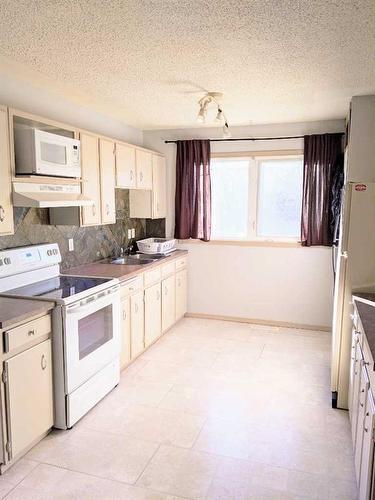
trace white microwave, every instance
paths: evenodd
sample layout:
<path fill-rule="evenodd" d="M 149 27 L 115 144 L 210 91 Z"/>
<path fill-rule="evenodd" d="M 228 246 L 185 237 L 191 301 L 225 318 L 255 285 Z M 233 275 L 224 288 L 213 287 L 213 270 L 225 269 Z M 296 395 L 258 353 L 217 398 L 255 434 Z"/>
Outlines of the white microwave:
<path fill-rule="evenodd" d="M 81 178 L 80 151 L 80 141 L 75 139 L 47 132 L 33 128 L 26 127 L 20 128 L 14 130 L 15 150 L 15 158 L 16 174 L 37 175 L 62 177 Z"/>

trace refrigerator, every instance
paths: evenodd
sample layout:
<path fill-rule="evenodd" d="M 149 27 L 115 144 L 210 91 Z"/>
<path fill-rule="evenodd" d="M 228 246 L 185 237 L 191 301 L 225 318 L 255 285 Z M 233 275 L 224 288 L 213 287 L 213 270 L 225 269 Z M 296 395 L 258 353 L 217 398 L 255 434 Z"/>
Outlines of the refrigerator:
<path fill-rule="evenodd" d="M 375 291 L 375 182 L 347 182 L 344 187 L 340 221 L 340 226 L 335 266 L 334 302 L 332 332 L 332 356 L 331 375 L 332 407 L 348 409 L 348 396 L 352 322 L 351 315 L 353 311 L 352 293 L 356 291 Z"/>

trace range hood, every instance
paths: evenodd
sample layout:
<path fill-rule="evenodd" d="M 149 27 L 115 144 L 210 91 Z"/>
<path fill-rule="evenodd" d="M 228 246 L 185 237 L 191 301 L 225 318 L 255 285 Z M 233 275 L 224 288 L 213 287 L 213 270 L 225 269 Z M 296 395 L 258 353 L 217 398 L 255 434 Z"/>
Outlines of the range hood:
<path fill-rule="evenodd" d="M 64 207 L 75 207 L 90 206 L 94 204 L 94 201 L 82 195 L 80 185 L 78 184 L 56 184 L 34 183 L 22 181 L 13 181 L 13 205 L 16 207 L 32 207 L 41 208 Z"/>

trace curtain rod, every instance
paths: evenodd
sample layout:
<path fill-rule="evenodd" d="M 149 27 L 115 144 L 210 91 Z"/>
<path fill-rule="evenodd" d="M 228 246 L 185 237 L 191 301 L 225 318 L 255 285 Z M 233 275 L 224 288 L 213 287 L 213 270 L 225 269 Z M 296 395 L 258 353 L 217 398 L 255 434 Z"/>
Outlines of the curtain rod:
<path fill-rule="evenodd" d="M 300 135 L 296 136 L 292 136 L 272 137 L 268 137 L 246 138 L 227 138 L 213 139 L 209 139 L 211 143 L 212 142 L 224 142 L 232 141 L 230 142 L 237 141 L 259 141 L 278 140 L 293 139 L 297 139 L 304 138 L 304 135 Z M 175 140 L 165 140 L 164 143 L 168 144 L 172 143 L 176 143 L 179 141 Z M 340 135 L 344 135 L 344 132 L 339 133 Z"/>

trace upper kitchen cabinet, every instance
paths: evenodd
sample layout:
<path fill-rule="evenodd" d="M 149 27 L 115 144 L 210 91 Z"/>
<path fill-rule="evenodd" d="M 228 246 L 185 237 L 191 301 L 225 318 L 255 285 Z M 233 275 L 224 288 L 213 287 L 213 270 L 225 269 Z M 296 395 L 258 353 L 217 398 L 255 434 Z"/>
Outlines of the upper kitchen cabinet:
<path fill-rule="evenodd" d="M 101 221 L 101 195 L 99 155 L 99 142 L 97 136 L 84 132 L 80 133 L 81 149 L 81 166 L 83 183 L 82 184 L 82 193 L 93 201 L 93 206 L 82 207 L 82 226 L 100 225 Z"/>
<path fill-rule="evenodd" d="M 15 233 L 14 232 L 12 196 L 12 181 L 10 155 L 9 129 L 7 108 L 3 106 L 0 106 L 0 175 L 1 179 L 0 186 L 0 234 L 2 235 Z"/>
<path fill-rule="evenodd" d="M 356 96 L 352 98 L 349 115 L 347 120 L 346 135 L 347 146 L 346 155 L 346 163 L 345 174 L 347 182 L 375 182 L 375 170 L 374 166 L 375 148 L 375 95 L 367 96 Z"/>
<path fill-rule="evenodd" d="M 101 138 L 99 141 L 100 176 L 101 200 L 102 224 L 114 224 L 116 221 L 115 196 L 115 143 L 110 140 Z"/>
<path fill-rule="evenodd" d="M 166 165 L 165 158 L 160 155 L 152 154 L 152 191 L 140 190 L 130 192 L 130 217 L 139 218 L 147 218 L 156 219 L 166 217 Z"/>
<path fill-rule="evenodd" d="M 120 143 L 116 143 L 116 187 L 119 188 L 135 189 L 137 187 L 136 164 L 136 148 L 130 145 Z"/>
<path fill-rule="evenodd" d="M 137 181 L 137 189 L 150 190 L 153 188 L 152 181 L 153 177 L 152 170 L 152 153 L 147 151 L 137 149 L 136 152 Z"/>

